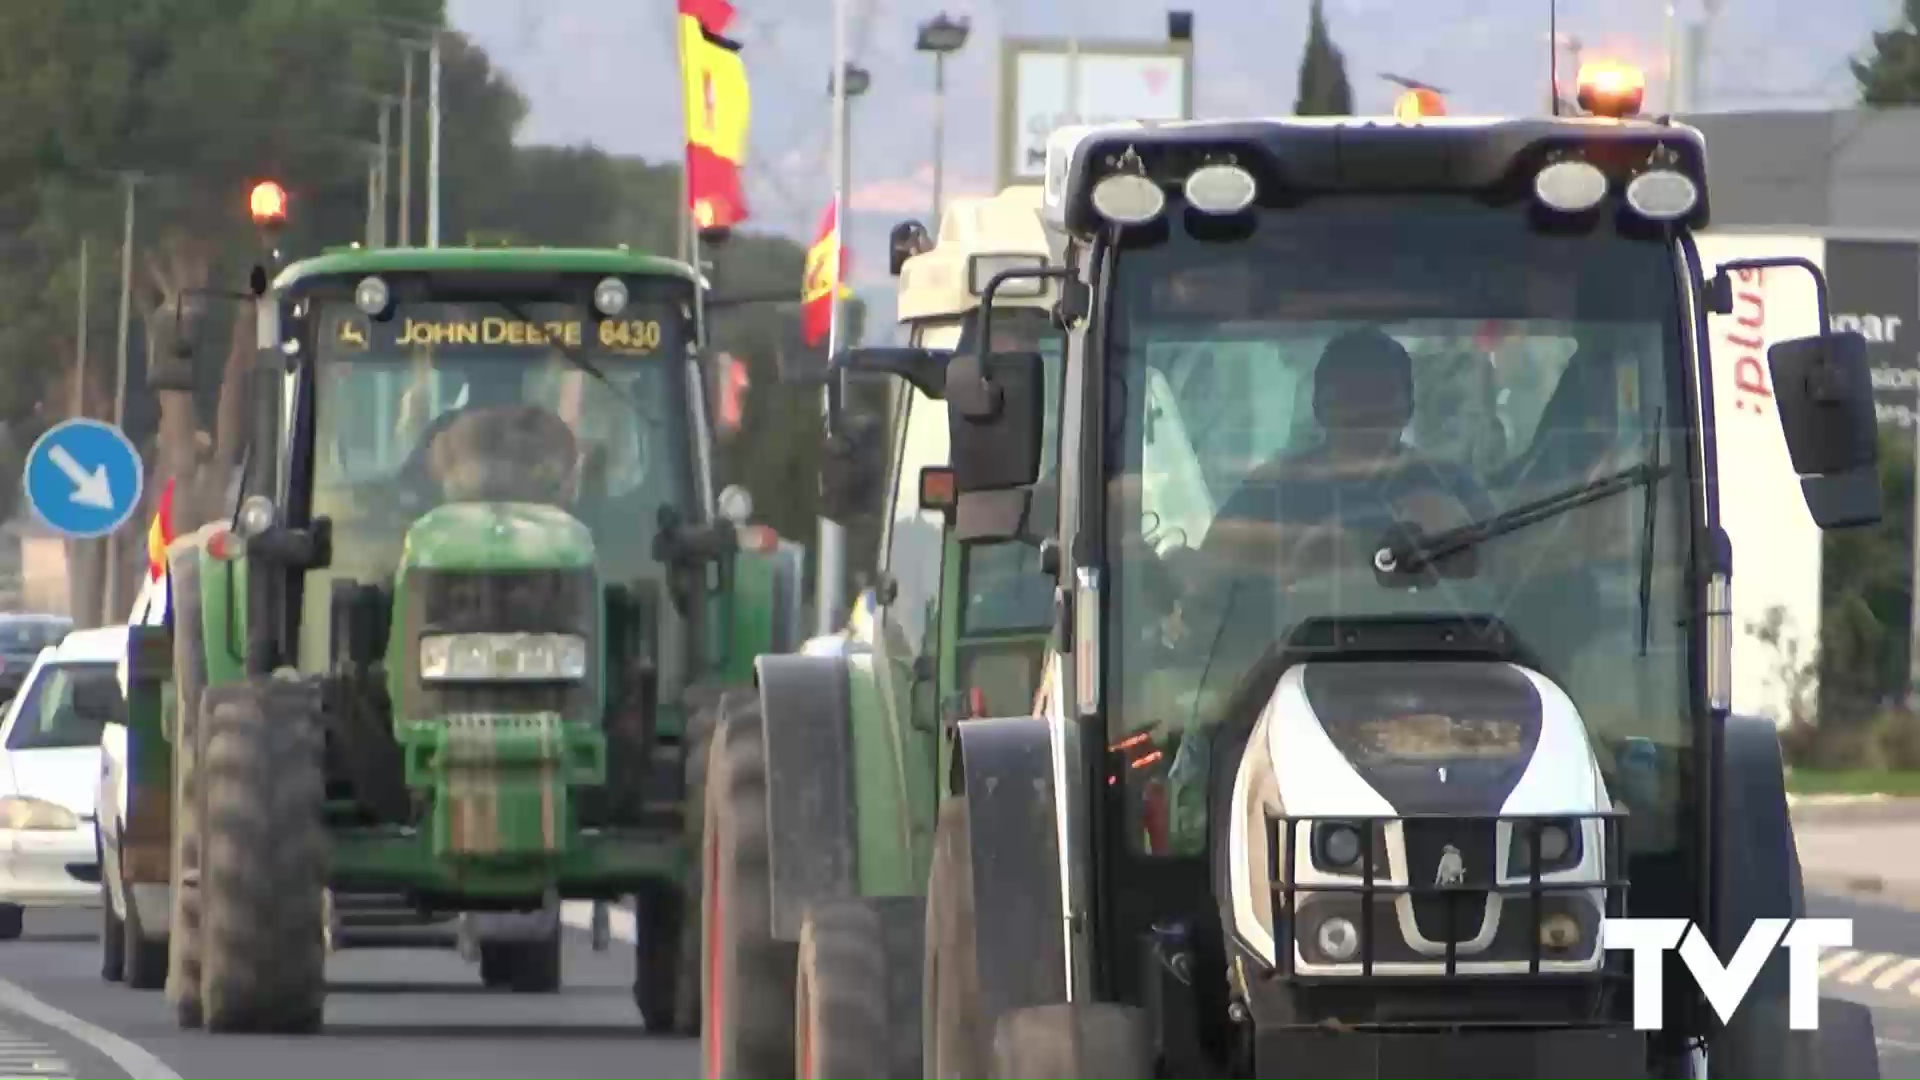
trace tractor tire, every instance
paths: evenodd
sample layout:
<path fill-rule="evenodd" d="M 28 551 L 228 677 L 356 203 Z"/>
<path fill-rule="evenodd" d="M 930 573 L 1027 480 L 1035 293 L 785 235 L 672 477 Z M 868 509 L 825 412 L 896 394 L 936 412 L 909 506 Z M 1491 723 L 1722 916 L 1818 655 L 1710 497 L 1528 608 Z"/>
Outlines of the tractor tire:
<path fill-rule="evenodd" d="M 686 851 L 704 852 L 705 793 L 711 744 L 720 719 L 731 704 L 754 691 L 729 690 L 694 711 L 689 718 L 684 738 L 685 826 Z M 684 917 L 685 913 L 701 911 L 703 875 L 695 868 L 682 884 L 681 917 L 679 921 L 677 971 L 671 1029 L 674 1034 L 697 1035 L 701 1021 L 701 920 Z M 642 988 L 649 966 L 636 955 L 635 1001 L 644 1016 L 648 1015 L 645 998 L 651 999 L 658 987 Z M 661 1030 L 651 1019 L 647 1021 L 649 1030 Z"/>
<path fill-rule="evenodd" d="M 697 1035 L 698 1018 L 686 1025 L 681 1011 L 689 997 L 697 1001 L 699 985 L 697 950 L 692 964 L 686 963 L 685 946 L 687 936 L 686 900 L 678 883 L 661 881 L 639 891 L 634 897 L 636 929 L 634 947 L 635 968 L 634 999 L 649 1034 Z"/>
<path fill-rule="evenodd" d="M 327 886 L 328 838 L 323 824 L 324 778 L 320 696 L 314 684 L 294 680 L 256 678 L 235 686 L 208 689 L 203 704 L 204 857 L 201 877 L 202 1001 L 209 1031 L 279 1034 L 312 1033 L 322 1025 L 325 995 L 324 892 Z"/>
<path fill-rule="evenodd" d="M 965 796 L 944 798 L 939 809 L 929 879 L 926 912 L 922 1005 L 923 1057 L 930 1080 L 976 1080 L 987 1075 L 990 1055 L 978 981 L 969 812 Z"/>
<path fill-rule="evenodd" d="M 793 1018 L 797 946 L 773 938 L 766 768 L 758 697 L 729 708 L 723 716 L 710 751 L 703 840 L 702 999 L 702 1074 L 712 1080 L 779 1080 L 792 1074 L 794 1055 Z"/>
<path fill-rule="evenodd" d="M 920 972 L 925 913 L 919 897 L 840 901 L 808 910 L 802 929 L 796 981 L 796 1044 L 795 1077 L 799 1080 L 890 1080 L 921 1075 Z"/>
<path fill-rule="evenodd" d="M 110 888 L 106 881 L 103 863 L 100 896 L 103 917 L 101 934 L 102 952 L 101 976 L 105 982 L 118 983 L 123 980 L 125 967 L 125 931 L 121 921 L 114 911 Z"/>
<path fill-rule="evenodd" d="M 20 939 L 24 931 L 24 910 L 21 906 L 13 904 L 0 904 L 0 941 Z"/>
<path fill-rule="evenodd" d="M 162 989 L 166 985 L 169 959 L 169 942 L 167 938 L 149 939 L 140 920 L 138 909 L 129 893 L 124 917 L 119 920 L 122 938 L 120 950 L 123 960 L 123 979 L 128 988 L 145 991 Z"/>
<path fill-rule="evenodd" d="M 1148 1020 L 1140 1008 L 1107 1003 L 1071 1004 L 1063 1003 L 1011 1010 L 996 1024 L 992 1077 L 997 1080 L 1147 1080 L 1157 1075 Z"/>
<path fill-rule="evenodd" d="M 515 993 L 557 993 L 562 985 L 562 937 L 557 934 L 547 940 L 482 942 L 479 946 L 479 963 L 483 984 L 489 988 L 505 988 Z"/>
<path fill-rule="evenodd" d="M 200 879 L 204 812 L 199 771 L 204 731 L 199 716 L 207 676 L 199 599 L 199 555 L 189 549 L 170 559 L 169 580 L 173 621 L 173 669 L 176 704 L 171 746 L 173 760 L 171 781 L 172 825 L 169 860 L 170 922 L 166 993 L 179 1027 L 189 1030 L 203 1026 Z"/>

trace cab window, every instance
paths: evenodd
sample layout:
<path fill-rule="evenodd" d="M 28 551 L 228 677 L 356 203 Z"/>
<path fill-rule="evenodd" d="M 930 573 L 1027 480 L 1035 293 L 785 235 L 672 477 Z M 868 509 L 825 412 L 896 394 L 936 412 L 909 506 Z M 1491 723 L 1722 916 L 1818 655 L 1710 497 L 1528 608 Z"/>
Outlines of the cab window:
<path fill-rule="evenodd" d="M 941 514 L 920 509 L 919 480 L 922 468 L 947 464 L 949 444 L 945 407 L 896 379 L 897 409 L 887 528 L 885 569 L 897 588 L 889 609 L 914 655 L 923 651 L 931 612 L 940 588 L 940 571 L 944 540 L 944 522 Z M 916 325 L 913 335 L 916 344 L 934 347 L 952 346 L 959 333 L 958 319 Z"/>

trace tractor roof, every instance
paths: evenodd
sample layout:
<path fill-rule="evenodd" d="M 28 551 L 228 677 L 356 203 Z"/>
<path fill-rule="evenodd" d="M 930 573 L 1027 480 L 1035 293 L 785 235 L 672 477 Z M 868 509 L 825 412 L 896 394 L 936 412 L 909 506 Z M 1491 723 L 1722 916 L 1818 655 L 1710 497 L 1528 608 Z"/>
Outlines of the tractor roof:
<path fill-rule="evenodd" d="M 1703 228 L 1707 218 L 1705 142 L 1699 130 L 1673 122 L 1582 117 L 1279 118 L 1114 124 L 1064 128 L 1049 138 L 1044 216 L 1051 226 L 1085 237 L 1102 227 L 1088 200 L 1093 183 L 1120 168 L 1133 168 L 1175 187 L 1199 164 L 1232 159 L 1257 175 L 1262 189 L 1270 186 L 1303 194 L 1483 191 L 1523 177 L 1527 182 L 1542 165 L 1563 156 L 1585 157 L 1615 177 L 1633 173 L 1657 154 L 1697 183 L 1701 197 L 1684 223 Z"/>
<path fill-rule="evenodd" d="M 991 274 L 1018 264 L 1044 265 L 1050 257 L 1049 242 L 1040 220 L 1041 196 L 1039 186 L 1012 186 L 996 195 L 951 199 L 944 211 L 935 245 L 902 264 L 896 313 L 900 321 L 964 314 L 979 305 L 978 289 Z M 1015 296 L 1015 288 L 998 295 L 1000 306 L 1052 306 L 1050 285 L 1033 296 Z"/>
<path fill-rule="evenodd" d="M 648 275 L 679 278 L 693 284 L 698 280 L 689 265 L 672 259 L 615 249 L 584 248 L 466 247 L 364 249 L 355 247 L 330 250 L 287 266 L 274 282 L 275 288 L 284 289 L 318 276 L 446 271 L 624 275 Z"/>

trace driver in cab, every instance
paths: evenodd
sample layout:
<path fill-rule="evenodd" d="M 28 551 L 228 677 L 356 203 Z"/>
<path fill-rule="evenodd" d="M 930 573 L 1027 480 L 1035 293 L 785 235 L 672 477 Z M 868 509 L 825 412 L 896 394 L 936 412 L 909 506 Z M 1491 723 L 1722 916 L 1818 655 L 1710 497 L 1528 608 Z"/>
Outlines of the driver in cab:
<path fill-rule="evenodd" d="M 1170 611 L 1160 625 L 1161 644 L 1181 659 L 1148 678 L 1151 696 L 1171 694 L 1184 706 L 1152 709 L 1154 727 L 1211 726 L 1218 718 L 1212 714 L 1234 688 L 1230 684 L 1299 617 L 1365 610 L 1376 600 L 1398 610 L 1406 604 L 1375 582 L 1374 556 L 1384 542 L 1414 532 L 1429 534 L 1482 519 L 1494 512 L 1491 498 L 1463 468 L 1428 459 L 1408 446 L 1404 436 L 1414 412 L 1413 363 L 1406 349 L 1378 328 L 1366 327 L 1344 332 L 1326 345 L 1313 373 L 1312 409 L 1324 438 L 1310 449 L 1288 451 L 1252 469 L 1225 499 L 1196 551 L 1180 558 Z M 1313 603 L 1314 610 L 1289 612 L 1287 601 L 1234 599 L 1244 589 L 1270 588 L 1277 593 L 1337 576 L 1356 583 L 1333 604 Z M 1163 560 L 1147 559 L 1147 568 L 1175 569 Z"/>
<path fill-rule="evenodd" d="M 1327 344 L 1313 374 L 1313 413 L 1325 436 L 1320 446 L 1272 460 L 1252 470 L 1226 500 L 1200 547 L 1203 565 L 1237 574 L 1281 575 L 1283 581 L 1329 573 L 1371 570 L 1373 554 L 1395 527 L 1431 533 L 1485 517 L 1493 511 L 1491 500 L 1463 469 L 1418 455 L 1405 444 L 1405 432 L 1414 415 L 1413 363 L 1406 349 L 1380 329 L 1369 327 L 1344 332 Z"/>

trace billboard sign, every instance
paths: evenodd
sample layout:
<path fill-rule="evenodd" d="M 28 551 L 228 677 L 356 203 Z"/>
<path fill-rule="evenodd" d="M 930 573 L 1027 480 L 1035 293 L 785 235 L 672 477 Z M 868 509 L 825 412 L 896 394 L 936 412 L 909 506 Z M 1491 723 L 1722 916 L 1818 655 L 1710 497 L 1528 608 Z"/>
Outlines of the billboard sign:
<path fill-rule="evenodd" d="M 1737 271 L 1733 276 L 1734 311 L 1709 317 L 1708 324 L 1718 458 L 1721 521 L 1733 544 L 1737 584 L 1733 592 L 1733 708 L 1736 713 L 1788 722 L 1794 706 L 1794 686 L 1779 676 L 1785 653 L 1812 656 L 1818 640 L 1821 610 L 1823 537 L 1802 500 L 1775 404 L 1766 350 L 1775 343 L 1817 332 L 1819 321 L 1813 278 L 1797 268 Z M 1697 237 L 1702 260 L 1708 268 L 1730 260 L 1796 255 L 1820 265 L 1825 245 L 1814 236 L 1707 234 Z M 1777 612 L 1779 644 L 1770 643 L 1763 629 Z"/>
<path fill-rule="evenodd" d="M 1871 241 L 1834 239 L 1827 241 L 1824 262 L 1831 292 L 1833 329 L 1858 331 L 1866 338 L 1880 425 L 1911 431 L 1920 411 L 1920 302 L 1920 246 L 1911 241 Z"/>
<path fill-rule="evenodd" d="M 998 141 L 998 188 L 1020 183 L 1038 184 L 1044 181 L 1047 137 L 1058 128 L 1074 124 L 1094 124 L 1136 120 L 1169 121 L 1192 118 L 1192 43 L 1172 41 L 1107 43 L 1082 41 L 1072 45 L 1064 39 L 1008 39 L 1003 44 Z"/>

